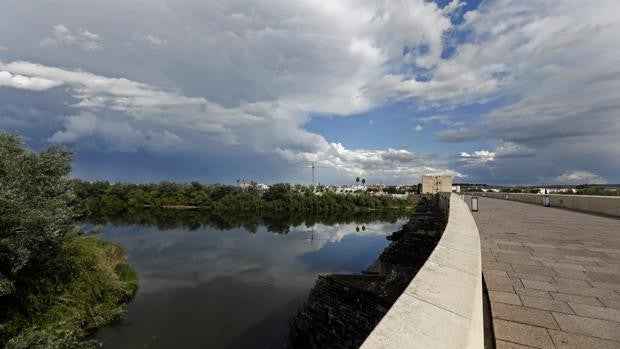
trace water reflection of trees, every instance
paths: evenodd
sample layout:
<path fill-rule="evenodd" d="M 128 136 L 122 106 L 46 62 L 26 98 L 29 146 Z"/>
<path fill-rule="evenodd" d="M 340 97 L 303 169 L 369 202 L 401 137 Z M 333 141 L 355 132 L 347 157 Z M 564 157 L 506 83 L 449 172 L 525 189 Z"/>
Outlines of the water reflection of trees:
<path fill-rule="evenodd" d="M 288 213 L 265 215 L 256 215 L 238 212 L 215 213 L 208 210 L 196 209 L 135 208 L 116 215 L 93 215 L 82 218 L 84 223 L 99 224 L 132 225 L 152 226 L 161 229 L 167 229 L 182 228 L 190 230 L 196 230 L 206 226 L 212 227 L 221 230 L 228 230 L 238 228 L 242 228 L 252 233 L 256 232 L 260 225 L 264 225 L 270 233 L 287 234 L 291 227 L 303 225 L 310 227 L 316 224 L 330 225 L 356 223 L 361 225 L 374 221 L 381 221 L 394 223 L 400 218 L 407 216 L 406 210 L 395 210 L 377 211 L 311 214 L 305 213 Z"/>

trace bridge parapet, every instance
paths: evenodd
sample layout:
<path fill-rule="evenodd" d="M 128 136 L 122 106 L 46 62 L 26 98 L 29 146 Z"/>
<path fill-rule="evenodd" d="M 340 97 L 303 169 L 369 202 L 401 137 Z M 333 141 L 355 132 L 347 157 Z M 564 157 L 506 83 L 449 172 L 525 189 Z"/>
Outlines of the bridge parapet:
<path fill-rule="evenodd" d="M 544 197 L 548 196 L 550 200 L 550 206 L 555 207 L 575 210 L 592 213 L 605 215 L 609 216 L 620 217 L 620 197 L 608 196 L 574 195 L 552 194 L 507 193 L 495 192 L 482 192 L 478 193 L 466 193 L 469 195 L 474 195 L 482 197 L 486 197 L 500 199 L 504 199 L 541 205 L 542 206 Z"/>
<path fill-rule="evenodd" d="M 449 193 L 439 193 L 438 198 L 440 208 L 447 213 L 448 221 L 441 238 L 432 254 L 401 295 L 362 345 L 362 349 L 389 348 L 484 348 L 483 323 L 481 258 L 480 239 L 476 224 L 465 202 L 456 195 Z"/>

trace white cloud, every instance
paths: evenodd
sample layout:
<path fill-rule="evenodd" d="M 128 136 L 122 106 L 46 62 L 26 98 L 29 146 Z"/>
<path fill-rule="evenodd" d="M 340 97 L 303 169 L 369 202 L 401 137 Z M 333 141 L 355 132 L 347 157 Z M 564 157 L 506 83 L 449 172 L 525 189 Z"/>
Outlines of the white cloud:
<path fill-rule="evenodd" d="M 485 150 L 481 150 L 479 151 L 474 151 L 473 153 L 461 152 L 459 155 L 460 160 L 470 165 L 484 165 L 495 160 L 498 153 Z"/>
<path fill-rule="evenodd" d="M 13 74 L 8 71 L 0 70 L 0 86 L 4 86 L 22 89 L 37 91 L 41 91 L 45 90 L 61 85 L 62 83 L 61 81 L 50 79 L 38 77 L 31 77 L 17 74 Z"/>
<path fill-rule="evenodd" d="M 132 37 L 134 41 L 147 44 L 148 45 L 154 47 L 160 47 L 165 45 L 169 42 L 167 40 L 159 38 L 155 36 L 150 34 L 146 34 L 134 33 Z"/>
<path fill-rule="evenodd" d="M 414 130 L 417 132 L 419 132 L 423 130 L 423 126 L 419 124 L 415 126 Z"/>
<path fill-rule="evenodd" d="M 462 60 L 467 50 L 471 51 L 469 64 L 489 67 L 496 66 L 510 79 L 506 92 L 524 96 L 521 100 L 508 106 L 494 110 L 486 118 L 486 124 L 496 136 L 507 141 L 531 144 L 587 135 L 598 136 L 608 132 L 618 132 L 617 112 L 620 108 L 620 97 L 614 92 L 620 88 L 620 72 L 614 52 L 620 51 L 620 23 L 616 14 L 620 11 L 620 3 L 613 1 L 601 1 L 595 6 L 583 2 L 570 0 L 566 1 L 538 1 L 533 5 L 522 2 L 500 1 L 489 2 L 479 10 L 479 14 L 466 25 L 483 41 L 475 45 L 463 45 L 455 61 Z"/>
<path fill-rule="evenodd" d="M 510 142 L 502 142 L 493 151 L 485 150 L 478 150 L 470 153 L 466 152 L 462 152 L 457 156 L 460 160 L 470 165 L 482 165 L 501 159 L 509 159 L 513 162 L 515 158 L 531 157 L 537 155 L 536 151 L 525 146 Z"/>
<path fill-rule="evenodd" d="M 391 58 L 400 57 L 402 63 L 415 63 L 418 67 L 431 68 L 439 62 L 443 44 L 443 34 L 453 26 L 448 16 L 453 6 L 451 3 L 445 12 L 433 2 L 426 2 L 422 0 L 405 1 L 387 1 L 379 3 L 370 24 L 371 31 L 373 29 L 374 44 L 388 52 Z M 420 48 L 424 46 L 425 50 L 403 55 L 403 47 Z"/>
<path fill-rule="evenodd" d="M 556 176 L 556 180 L 562 183 L 575 184 L 604 184 L 608 182 L 602 177 L 594 173 L 589 171 L 579 170 L 570 170 L 557 177 Z"/>
<path fill-rule="evenodd" d="M 85 51 L 96 51 L 102 49 L 103 47 L 100 36 L 85 29 L 78 28 L 76 29 L 71 29 L 61 23 L 52 27 L 52 36 L 44 38 L 40 43 L 40 46 L 48 48 L 57 48 L 61 46 L 76 46 Z"/>
<path fill-rule="evenodd" d="M 8 48 L 4 46 L 0 45 L 0 51 L 4 51 L 8 50 Z"/>
<path fill-rule="evenodd" d="M 11 69 L 4 68 L 4 85 L 16 87 L 15 75 L 29 81 L 20 86 L 39 86 L 40 91 L 62 84 L 74 99 L 69 102 L 79 117 L 84 111 L 119 125 L 127 124 L 134 130 L 162 135 L 164 130 L 183 139 L 186 147 L 231 144 L 267 154 L 284 152 L 294 158 L 332 156 L 353 171 L 379 163 L 390 163 L 387 149 L 347 149 L 336 151 L 338 145 L 303 129 L 309 118 L 322 114 L 348 116 L 395 101 L 407 103 L 411 110 L 437 108 L 432 116 L 416 119 L 414 125 L 449 126 L 437 134 L 439 140 L 456 142 L 485 137 L 502 140 L 498 148 L 486 150 L 495 157 L 481 156 L 488 166 L 510 156 L 512 162 L 542 165 L 537 169 L 551 179 L 556 168 L 597 168 L 580 164 L 603 154 L 605 158 L 619 158 L 618 152 L 620 71 L 617 54 L 620 50 L 620 1 L 598 0 L 594 4 L 577 0 L 488 0 L 464 16 L 466 22 L 456 25 L 450 21 L 462 12 L 464 1 L 453 0 L 441 8 L 433 1 L 291 1 L 247 2 L 242 0 L 169 2 L 158 0 L 150 1 L 150 14 L 137 24 L 131 14 L 132 1 L 113 1 L 104 5 L 92 5 L 102 18 L 118 18 L 113 27 L 106 22 L 91 21 L 99 35 L 60 19 L 65 13 L 52 7 L 15 4 L 19 11 L 6 11 L 0 20 L 11 23 L 12 18 L 5 13 L 31 13 L 32 18 L 50 18 L 48 24 L 59 23 L 43 44 L 52 47 L 70 45 L 87 50 L 101 49 L 104 35 L 107 49 L 82 65 L 74 52 L 56 51 L 54 60 L 41 57 L 41 62 L 63 62 L 70 67 L 84 67 L 120 77 L 111 77 L 81 71 L 22 62 L 11 63 Z M 66 120 L 58 138 L 79 141 L 104 135 L 72 136 L 85 131 Z M 459 106 L 489 103 L 490 113 L 459 119 Z M 450 167 L 430 155 L 402 161 L 420 171 L 426 161 L 435 161 L 430 167 L 444 169 Z M 112 42 L 140 41 L 133 52 Z M 619 166 L 605 160 L 604 174 L 620 172 Z M 152 147 L 145 137 L 138 137 L 145 147 Z M 160 48 L 155 56 L 146 45 Z M 447 57 L 441 55 L 449 48 L 453 52 Z M 349 150 L 359 155 L 361 160 L 348 154 Z M 21 28 L 15 19 L 11 27 Z M 96 122 L 98 128 L 109 123 Z"/>
<path fill-rule="evenodd" d="M 449 3 L 442 9 L 443 13 L 450 15 L 457 11 L 461 8 L 467 4 L 463 1 L 457 0 L 453 0 Z"/>
<path fill-rule="evenodd" d="M 221 142 L 230 144 L 237 143 L 236 136 L 231 133 L 230 127 L 257 123 L 261 117 L 257 112 L 253 114 L 255 106 L 247 104 L 235 109 L 226 108 L 202 98 L 184 96 L 174 92 L 164 91 L 148 85 L 123 78 L 111 78 L 77 70 L 70 70 L 25 62 L 0 63 L 0 70 L 4 70 L 13 77 L 18 76 L 22 79 L 12 78 L 13 84 L 19 86 L 43 89 L 63 84 L 68 87 L 76 101 L 72 107 L 93 112 L 104 111 L 120 112 L 131 118 L 125 118 L 124 125 L 132 121 L 134 129 L 155 128 L 159 130 L 155 134 L 165 135 L 162 129 L 184 129 L 213 135 Z M 55 141 L 76 141 L 82 137 L 87 137 L 91 135 L 85 128 L 78 126 L 76 117 L 70 117 L 65 125 L 72 129 L 66 133 L 57 133 L 51 139 Z M 140 142 L 144 137 L 135 137 L 134 142 Z M 104 113 L 98 117 L 113 118 Z M 80 122 L 85 122 L 90 119 L 82 117 Z M 111 143 L 118 150 L 119 144 Z M 141 147 L 149 148 L 148 142 Z M 109 132 L 114 133 L 110 127 Z"/>
<path fill-rule="evenodd" d="M 503 158 L 514 158 L 529 157 L 534 156 L 538 153 L 536 151 L 526 146 L 511 142 L 504 142 L 496 148 L 494 152 L 498 157 Z"/>
<path fill-rule="evenodd" d="M 308 161 L 320 161 L 335 170 L 352 174 L 372 174 L 374 178 L 393 178 L 415 180 L 427 172 L 444 172 L 460 176 L 461 174 L 446 167 L 443 161 L 401 149 L 376 150 L 372 149 L 347 149 L 342 144 L 327 142 L 322 136 L 303 130 L 300 126 L 306 117 L 304 112 L 290 105 L 290 100 L 277 103 L 245 103 L 233 108 L 227 108 L 203 98 L 187 97 L 180 94 L 161 90 L 146 84 L 122 78 L 110 78 L 82 71 L 69 70 L 25 62 L 13 62 L 8 64 L 0 63 L 0 68 L 34 78 L 52 80 L 68 86 L 77 102 L 73 106 L 86 112 L 66 117 L 63 121 L 64 129 L 56 132 L 49 138 L 51 142 L 92 144 L 97 138 L 110 149 L 117 151 L 131 151 L 145 149 L 158 152 L 192 148 L 199 149 L 208 144 L 240 144 L 241 140 L 247 146 L 260 153 L 276 155 L 289 162 Z M 123 113 L 117 115 L 109 111 Z"/>
<path fill-rule="evenodd" d="M 277 151 L 280 156 L 292 163 L 303 161 L 319 161 L 327 167 L 337 169 L 352 174 L 371 175 L 375 178 L 389 178 L 403 180 L 419 180 L 423 174 L 440 172 L 460 177 L 464 175 L 444 166 L 444 162 L 425 155 L 418 154 L 402 149 L 395 149 L 389 148 L 385 150 L 357 149 L 347 149 L 339 143 L 329 143 L 323 140 L 312 152 L 296 152 L 289 149 L 278 148 Z"/>

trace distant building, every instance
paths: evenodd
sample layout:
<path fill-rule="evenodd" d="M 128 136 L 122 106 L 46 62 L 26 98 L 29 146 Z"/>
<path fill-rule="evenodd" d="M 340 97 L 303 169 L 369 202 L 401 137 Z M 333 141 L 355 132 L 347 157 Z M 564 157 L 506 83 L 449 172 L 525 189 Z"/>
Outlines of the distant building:
<path fill-rule="evenodd" d="M 239 184 L 241 188 L 245 189 L 253 187 L 256 183 L 252 181 L 248 181 L 244 180 Z"/>
<path fill-rule="evenodd" d="M 422 178 L 422 194 L 432 194 L 440 192 L 452 192 L 452 176 L 446 175 L 424 175 Z"/>
<path fill-rule="evenodd" d="M 452 186 L 452 192 L 459 193 L 461 192 L 461 187 L 458 185 L 454 186 Z"/>
<path fill-rule="evenodd" d="M 576 193 L 577 191 L 576 189 L 572 188 L 559 188 L 554 187 L 550 188 L 537 188 L 539 194 L 543 194 L 562 193 Z"/>

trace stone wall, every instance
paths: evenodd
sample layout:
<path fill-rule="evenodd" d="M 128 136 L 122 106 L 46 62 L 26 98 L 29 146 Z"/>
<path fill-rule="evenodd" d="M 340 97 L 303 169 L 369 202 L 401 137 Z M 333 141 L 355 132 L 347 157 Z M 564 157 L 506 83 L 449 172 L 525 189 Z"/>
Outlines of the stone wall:
<path fill-rule="evenodd" d="M 549 196 L 550 200 L 550 206 L 569 209 L 617 217 L 620 217 L 620 197 L 606 196 L 574 195 L 550 194 L 543 195 L 541 194 L 517 193 L 503 193 L 488 192 L 484 193 L 469 193 L 467 194 L 491 198 L 504 199 L 535 204 L 543 206 L 543 196 Z"/>
<path fill-rule="evenodd" d="M 441 193 L 438 198 L 438 206 L 449 213 L 447 224 L 436 247 L 426 262 L 362 345 L 362 349 L 407 348 L 469 348 L 482 349 L 484 345 L 480 240 L 476 224 L 465 202 L 456 195 Z"/>
<path fill-rule="evenodd" d="M 319 276 L 302 310 L 291 323 L 289 348 L 358 348 L 366 336 L 359 333 L 369 333 L 382 318 L 391 305 L 389 301 L 364 287 L 369 282 L 381 283 L 385 281 L 385 276 L 375 275 L 337 275 L 332 274 Z M 361 283 L 362 287 L 357 286 Z"/>
<path fill-rule="evenodd" d="M 392 241 L 375 262 L 360 274 L 324 274 L 320 275 L 307 300 L 297 315 L 291 320 L 288 347 L 295 348 L 358 348 L 387 312 L 423 265 L 436 246 L 444 226 L 445 219 L 440 208 L 438 196 L 426 195 L 421 197 L 411 218 L 401 229 L 387 238 Z"/>

